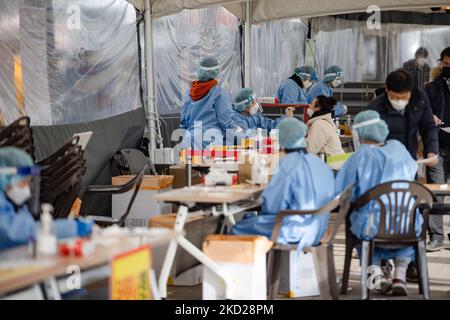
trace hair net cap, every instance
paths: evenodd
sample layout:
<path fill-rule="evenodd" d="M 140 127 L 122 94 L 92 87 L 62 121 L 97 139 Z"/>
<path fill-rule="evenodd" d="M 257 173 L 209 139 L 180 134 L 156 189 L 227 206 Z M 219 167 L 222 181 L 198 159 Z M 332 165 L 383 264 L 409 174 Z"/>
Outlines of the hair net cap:
<path fill-rule="evenodd" d="M 318 79 L 317 74 L 314 68 L 314 67 L 308 65 L 304 65 L 306 66 L 298 67 L 295 70 L 296 75 L 299 76 L 302 81 L 303 79 L 303 81 L 308 79 L 308 77 L 312 80 L 317 81 Z"/>
<path fill-rule="evenodd" d="M 33 166 L 33 161 L 30 155 L 29 155 L 24 151 L 20 149 L 13 147 L 4 147 L 0 149 L 0 168 L 11 167 L 29 167 Z M 0 189 L 3 190 L 9 185 L 15 183 L 15 182 L 24 178 L 23 176 L 18 175 L 0 174 Z"/>
<path fill-rule="evenodd" d="M 249 88 L 245 88 L 241 89 L 237 92 L 233 106 L 233 109 L 239 112 L 241 112 L 247 109 L 250 104 L 252 103 L 253 99 L 254 92 L 253 89 Z"/>
<path fill-rule="evenodd" d="M 215 79 L 219 75 L 220 67 L 218 59 L 213 57 L 208 57 L 202 59 L 198 68 L 198 76 L 199 80 L 203 82 Z"/>
<path fill-rule="evenodd" d="M 338 66 L 334 65 L 325 69 L 323 81 L 327 82 L 335 80 L 338 76 L 342 77 L 343 75 L 343 69 Z"/>
<path fill-rule="evenodd" d="M 378 142 L 384 142 L 389 134 L 389 130 L 387 125 L 385 121 L 381 119 L 379 113 L 376 111 L 371 110 L 367 110 L 357 114 L 354 120 L 354 125 L 362 124 L 362 126 L 353 130 L 357 130 L 358 135 L 361 140 L 368 140 Z M 364 125 L 364 121 L 365 122 L 372 120 L 377 120 L 375 119 L 379 119 L 379 121 L 375 123 Z"/>
<path fill-rule="evenodd" d="M 277 129 L 279 129 L 279 144 L 282 149 L 293 149 L 307 146 L 306 145 L 305 140 L 305 136 L 307 132 L 307 128 L 305 124 L 301 121 L 296 118 L 288 117 L 281 120 L 277 126 Z"/>

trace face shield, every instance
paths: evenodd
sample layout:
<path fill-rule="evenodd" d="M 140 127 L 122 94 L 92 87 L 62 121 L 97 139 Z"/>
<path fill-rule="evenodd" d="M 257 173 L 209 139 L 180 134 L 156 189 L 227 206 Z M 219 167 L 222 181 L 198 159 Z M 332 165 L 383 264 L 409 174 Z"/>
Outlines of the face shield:
<path fill-rule="evenodd" d="M 366 127 L 364 126 L 369 126 L 374 124 L 381 123 L 383 120 L 379 118 L 374 118 L 376 119 L 373 119 L 361 122 L 357 124 L 352 125 L 351 132 L 352 130 L 352 135 L 354 148 L 355 152 L 360 146 L 360 141 L 359 136 L 357 130 L 359 128 Z"/>

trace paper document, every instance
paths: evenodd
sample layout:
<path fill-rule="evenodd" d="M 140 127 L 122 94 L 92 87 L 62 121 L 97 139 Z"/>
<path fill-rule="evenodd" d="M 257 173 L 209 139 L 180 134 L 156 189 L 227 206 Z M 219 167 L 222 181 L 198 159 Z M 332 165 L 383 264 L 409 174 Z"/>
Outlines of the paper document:
<path fill-rule="evenodd" d="M 447 133 L 450 133 L 450 127 L 440 127 L 440 129 Z"/>
<path fill-rule="evenodd" d="M 430 158 L 428 158 L 418 159 L 416 162 L 419 164 L 424 164 L 426 165 L 431 163 L 435 161 L 436 161 L 438 156 L 436 155 Z"/>
<path fill-rule="evenodd" d="M 75 133 L 73 136 L 73 137 L 78 136 L 80 137 L 78 145 L 80 145 L 81 146 L 83 150 L 85 150 L 88 143 L 90 139 L 93 134 L 92 130 L 87 132 L 79 133 Z"/>

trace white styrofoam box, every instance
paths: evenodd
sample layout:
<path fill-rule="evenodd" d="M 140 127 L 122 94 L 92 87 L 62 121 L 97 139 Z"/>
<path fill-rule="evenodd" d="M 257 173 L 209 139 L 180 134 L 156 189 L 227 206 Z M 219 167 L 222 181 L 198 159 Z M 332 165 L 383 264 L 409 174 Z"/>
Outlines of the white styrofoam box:
<path fill-rule="evenodd" d="M 150 217 L 162 214 L 167 214 L 172 212 L 172 205 L 168 203 L 159 202 L 153 199 L 154 195 L 171 190 L 170 188 L 159 190 L 139 190 L 134 203 L 128 216 L 125 222 L 125 226 L 130 227 L 147 227 Z M 122 194 L 112 195 L 112 218 L 120 218 L 124 213 L 134 190 L 131 190 Z"/>
<path fill-rule="evenodd" d="M 238 300 L 267 300 L 266 261 L 266 255 L 261 256 L 256 258 L 253 264 L 230 263 L 224 262 L 216 262 L 223 271 L 232 279 L 233 291 L 233 299 Z M 203 285 L 202 292 L 203 300 L 225 300 L 225 282 L 209 269 L 204 266 L 203 269 Z"/>
<path fill-rule="evenodd" d="M 202 283 L 203 275 L 203 270 L 202 265 L 199 265 L 186 271 L 176 277 L 170 277 L 168 283 L 169 285 L 180 286 L 194 286 L 198 285 Z"/>
<path fill-rule="evenodd" d="M 280 271 L 280 282 L 279 291 L 286 294 L 290 298 L 302 297 L 319 296 L 320 292 L 316 275 L 312 253 L 301 253 L 298 255 L 296 251 L 291 251 L 287 254 L 283 254 Z"/>

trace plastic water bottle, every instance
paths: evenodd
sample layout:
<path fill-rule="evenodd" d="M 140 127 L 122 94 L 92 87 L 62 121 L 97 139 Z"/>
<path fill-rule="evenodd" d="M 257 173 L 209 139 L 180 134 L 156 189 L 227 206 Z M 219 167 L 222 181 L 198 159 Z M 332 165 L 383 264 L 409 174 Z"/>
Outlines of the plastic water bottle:
<path fill-rule="evenodd" d="M 42 254 L 51 255 L 55 255 L 57 252 L 57 240 L 55 235 L 53 218 L 52 217 L 51 212 L 53 209 L 50 204 L 42 204 L 42 212 L 41 217 L 40 224 L 37 236 L 37 251 Z"/>
<path fill-rule="evenodd" d="M 336 128 L 336 132 L 339 137 L 340 135 L 340 125 L 339 120 L 337 117 L 335 121 Z"/>

